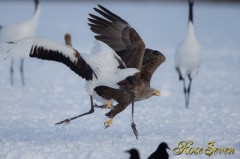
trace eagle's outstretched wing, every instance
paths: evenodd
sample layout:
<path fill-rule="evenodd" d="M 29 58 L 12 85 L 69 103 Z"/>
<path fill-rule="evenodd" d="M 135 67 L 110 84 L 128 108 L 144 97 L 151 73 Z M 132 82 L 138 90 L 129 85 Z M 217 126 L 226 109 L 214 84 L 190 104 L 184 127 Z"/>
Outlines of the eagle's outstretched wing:
<path fill-rule="evenodd" d="M 146 84 L 150 85 L 150 81 L 152 77 L 152 76 L 155 71 L 165 60 L 165 56 L 160 52 L 155 50 L 147 49 L 146 48 L 144 56 L 143 61 L 141 72 L 141 78 Z"/>
<path fill-rule="evenodd" d="M 118 16 L 107 9 L 100 5 L 98 5 L 100 9 L 96 8 L 93 9 L 105 18 L 102 18 L 92 14 L 88 14 L 92 17 L 89 20 L 90 29 L 97 34 L 95 37 L 96 39 L 104 42 L 107 44 L 116 51 L 116 52 L 122 59 L 125 63 L 127 67 L 133 67 L 138 69 L 141 70 L 144 53 L 145 49 L 145 45 L 143 41 L 136 31 L 124 20 Z M 138 73 L 137 77 L 140 77 L 140 73 Z"/>

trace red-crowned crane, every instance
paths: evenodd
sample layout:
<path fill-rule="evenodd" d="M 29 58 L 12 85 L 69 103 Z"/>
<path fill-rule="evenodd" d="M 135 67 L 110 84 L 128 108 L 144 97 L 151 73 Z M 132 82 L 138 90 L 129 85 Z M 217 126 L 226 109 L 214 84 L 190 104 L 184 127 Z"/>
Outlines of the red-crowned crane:
<path fill-rule="evenodd" d="M 175 63 L 176 69 L 179 75 L 179 80 L 183 80 L 183 87 L 185 99 L 186 108 L 188 108 L 190 96 L 190 92 L 192 80 L 193 78 L 198 72 L 199 67 L 201 59 L 201 47 L 198 41 L 195 36 L 194 28 L 193 23 L 193 8 L 194 0 L 189 0 L 189 12 L 188 29 L 185 37 L 181 43 L 179 45 L 176 50 Z M 188 88 L 186 85 L 187 81 L 185 80 L 189 79 Z"/>
<path fill-rule="evenodd" d="M 34 36 L 36 28 L 38 24 L 40 15 L 40 5 L 39 0 L 35 0 L 35 10 L 33 16 L 27 20 L 22 22 L 17 23 L 4 26 L 0 26 L 0 42 L 4 42 L 8 41 L 19 40 L 25 38 Z M 25 85 L 24 74 L 24 70 L 23 63 L 24 65 L 24 60 L 21 54 L 17 53 L 18 51 L 16 50 L 17 52 L 16 52 L 21 59 L 20 64 L 21 79 L 23 87 Z M 13 64 L 14 66 L 14 58 L 12 57 L 11 61 L 10 70 L 11 78 L 10 76 L 11 81 L 11 85 L 15 84 L 14 83 L 14 79 L 13 75 L 14 71 Z"/>

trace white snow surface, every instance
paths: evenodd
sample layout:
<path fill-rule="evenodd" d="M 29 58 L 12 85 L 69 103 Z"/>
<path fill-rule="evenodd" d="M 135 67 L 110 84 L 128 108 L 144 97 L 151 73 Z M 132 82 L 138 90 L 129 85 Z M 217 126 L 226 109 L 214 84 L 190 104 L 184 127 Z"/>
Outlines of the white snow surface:
<path fill-rule="evenodd" d="M 169 154 L 171 159 L 201 159 L 205 158 L 216 159 L 240 159 L 240 108 L 239 104 L 240 98 L 240 76 L 239 72 L 240 62 L 240 21 L 236 18 L 240 16 L 240 5 L 223 3 L 195 3 L 194 10 L 194 23 L 196 35 L 203 49 L 203 56 L 198 75 L 193 81 L 190 105 L 188 110 L 184 105 L 184 97 L 182 87 L 182 83 L 178 81 L 178 76 L 174 68 L 174 56 L 177 45 L 183 38 L 186 32 L 188 15 L 188 5 L 184 3 L 155 3 L 151 2 L 139 3 L 117 2 L 113 3 L 107 2 L 76 2 L 62 3 L 42 2 L 42 13 L 36 35 L 46 37 L 64 42 L 64 34 L 69 31 L 73 36 L 73 46 L 88 53 L 94 37 L 87 24 L 88 13 L 95 13 L 92 8 L 99 3 L 118 14 L 137 30 L 149 48 L 160 50 L 166 57 L 166 62 L 161 65 L 155 73 L 151 82 L 152 87 L 160 89 L 162 94 L 160 97 L 155 97 L 135 103 L 135 121 L 140 137 L 136 140 L 131 128 L 131 106 L 114 118 L 112 127 L 105 129 L 103 124 L 107 119 L 104 114 L 109 110 L 96 109 L 94 113 L 71 122 L 70 125 L 60 126 L 54 126 L 55 123 L 66 118 L 88 111 L 90 107 L 90 101 L 83 84 L 84 80 L 60 63 L 31 59 L 25 62 L 26 87 L 22 88 L 20 80 L 19 65 L 15 62 L 15 87 L 10 86 L 10 74 L 9 69 L 10 61 L 0 61 L 0 159 L 61 159 L 104 159 L 108 158 L 121 159 L 126 159 L 130 157 L 124 151 L 134 147 L 139 150 L 142 159 L 146 158 L 156 149 L 160 142 L 166 141 L 170 148 Z M 192 146 L 206 148 L 208 141 L 216 141 L 216 147 L 235 147 L 235 154 L 230 156 L 222 155 L 213 155 L 209 157 L 205 155 L 174 155 L 172 150 L 180 140 L 192 140 L 196 143 Z M 12 2 L 0 1 L 0 13 L 1 25 L 5 25 L 26 19 L 31 16 L 35 6 L 28 1 L 18 2 Z"/>

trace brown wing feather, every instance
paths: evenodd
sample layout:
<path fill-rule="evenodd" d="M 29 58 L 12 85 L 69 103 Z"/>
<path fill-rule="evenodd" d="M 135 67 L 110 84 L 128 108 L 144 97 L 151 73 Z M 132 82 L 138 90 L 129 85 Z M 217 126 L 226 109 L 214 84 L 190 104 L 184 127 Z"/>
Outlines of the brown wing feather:
<path fill-rule="evenodd" d="M 145 52 L 143 60 L 143 63 L 141 71 L 141 78 L 146 84 L 150 85 L 150 81 L 152 77 L 152 76 L 155 71 L 159 66 L 160 65 L 165 61 L 165 57 L 161 52 L 149 49 L 146 49 Z"/>
<path fill-rule="evenodd" d="M 95 11 L 104 17 L 105 18 L 102 18 L 92 14 L 88 14 L 92 17 L 90 18 L 89 19 L 90 23 L 89 24 L 92 31 L 97 34 L 95 37 L 96 39 L 104 42 L 114 49 L 117 53 L 122 59 L 125 63 L 127 67 L 134 67 L 140 70 L 141 70 L 141 68 L 145 47 L 145 45 L 141 38 L 135 30 L 124 20 L 115 14 L 98 4 L 99 8 L 94 8 Z M 140 77 L 140 73 L 138 76 Z"/>

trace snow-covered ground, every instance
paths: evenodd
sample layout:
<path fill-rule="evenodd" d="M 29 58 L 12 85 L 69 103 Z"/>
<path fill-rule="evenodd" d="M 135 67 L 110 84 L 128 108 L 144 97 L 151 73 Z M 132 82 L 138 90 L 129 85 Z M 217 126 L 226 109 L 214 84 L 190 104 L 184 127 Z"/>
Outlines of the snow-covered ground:
<path fill-rule="evenodd" d="M 222 155 L 211 155 L 210 159 L 240 159 L 240 83 L 240 75 L 239 71 L 240 65 L 240 4 L 196 3 L 194 13 L 196 35 L 203 48 L 203 58 L 198 77 L 194 78 L 189 110 L 185 108 L 182 86 L 174 69 L 174 55 L 176 46 L 183 38 L 187 28 L 188 6 L 184 3 L 129 3 L 125 2 L 105 3 L 100 3 L 113 11 L 129 22 L 135 28 L 145 41 L 148 47 L 160 50 L 166 57 L 166 61 L 156 72 L 152 80 L 152 87 L 160 89 L 163 95 L 159 97 L 153 97 L 147 100 L 135 103 L 135 122 L 140 135 L 139 140 L 136 140 L 131 128 L 131 108 L 129 107 L 123 112 L 114 118 L 113 125 L 105 130 L 103 124 L 107 119 L 104 115 L 108 110 L 96 110 L 94 114 L 72 121 L 70 125 L 62 126 L 54 126 L 56 122 L 89 110 L 90 102 L 84 87 L 84 81 L 63 64 L 35 59 L 30 59 L 25 62 L 26 87 L 22 88 L 18 66 L 19 63 L 15 60 L 15 87 L 10 87 L 9 60 L 0 62 L 0 159 L 6 159 L 58 159 L 62 158 L 97 159 L 113 158 L 118 159 L 126 159 L 129 155 L 123 152 L 133 147 L 138 148 L 142 159 L 146 158 L 156 149 L 160 142 L 165 141 L 172 150 L 180 140 L 192 140 L 196 143 L 192 146 L 206 148 L 207 142 L 216 141 L 215 147 L 235 147 L 235 154 L 230 156 Z M 88 13 L 94 13 L 92 8 L 97 6 L 97 3 L 71 1 L 70 3 L 65 2 L 61 3 L 47 2 L 42 3 L 42 12 L 39 26 L 36 35 L 45 36 L 63 42 L 63 36 L 67 31 L 73 34 L 73 45 L 81 52 L 88 52 L 93 44 L 94 36 L 87 24 Z M 33 13 L 33 3 L 27 2 L 8 2 L 0 1 L 0 25 L 8 24 L 26 19 Z M 182 158 L 196 159 L 209 158 L 205 155 L 174 155 L 172 151 L 168 151 L 171 158 Z"/>

